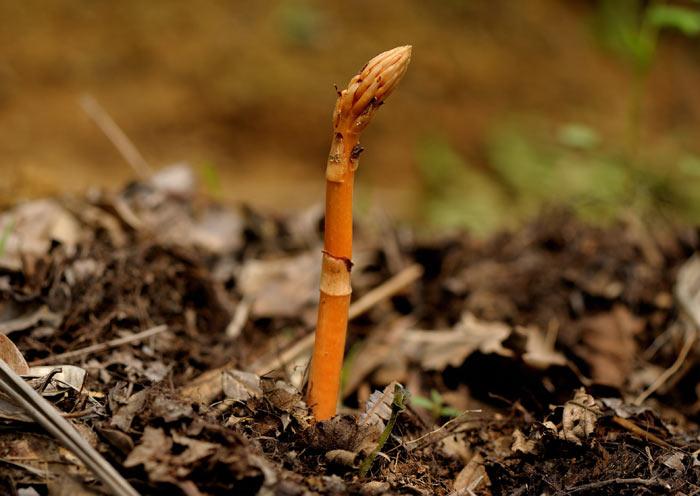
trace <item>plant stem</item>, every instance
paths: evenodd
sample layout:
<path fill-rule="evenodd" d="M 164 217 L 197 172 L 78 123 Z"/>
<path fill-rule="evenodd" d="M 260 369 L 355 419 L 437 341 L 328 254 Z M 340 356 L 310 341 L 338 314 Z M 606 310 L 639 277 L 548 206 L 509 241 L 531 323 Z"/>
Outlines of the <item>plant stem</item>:
<path fill-rule="evenodd" d="M 347 88 L 339 93 L 333 117 L 333 137 L 326 169 L 326 205 L 324 245 L 320 287 L 320 297 L 316 333 L 310 373 L 308 400 L 316 420 L 326 420 L 336 413 L 351 294 L 350 272 L 352 267 L 352 206 L 354 175 L 362 149 L 359 145 L 360 134 L 369 123 L 375 112 L 397 85 L 405 72 L 410 60 L 411 46 L 403 46 L 382 53 L 368 62 L 358 75 L 352 78 Z"/>
<path fill-rule="evenodd" d="M 399 413 L 405 409 L 405 401 L 408 394 L 406 390 L 401 385 L 397 384 L 394 390 L 394 396 L 392 404 L 392 412 L 387 424 L 381 434 L 376 447 L 363 461 L 360 466 L 359 473 L 360 477 L 365 477 L 372 465 L 374 460 L 378 454 L 383 448 L 391 433 L 398 417 Z"/>

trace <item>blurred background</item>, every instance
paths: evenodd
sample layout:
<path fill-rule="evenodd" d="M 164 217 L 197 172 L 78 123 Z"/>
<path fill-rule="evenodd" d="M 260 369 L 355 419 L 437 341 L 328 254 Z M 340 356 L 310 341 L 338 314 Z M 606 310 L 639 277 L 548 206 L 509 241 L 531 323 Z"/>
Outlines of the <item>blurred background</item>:
<path fill-rule="evenodd" d="M 466 226 L 481 233 L 512 224 L 549 206 L 564 203 L 589 219 L 604 221 L 629 212 L 700 222 L 700 2 L 689 1 L 595 0 L 397 0 L 393 2 L 308 0 L 245 1 L 123 0 L 119 2 L 81 1 L 0 0 L 0 198 L 4 204 L 31 197 L 82 191 L 93 186 L 116 189 L 136 175 L 78 104 L 82 95 L 92 95 L 127 134 L 154 169 L 184 160 L 199 173 L 203 187 L 225 202 L 244 202 L 280 213 L 321 202 L 335 84 L 342 87 L 371 56 L 398 45 L 413 44 L 415 56 L 405 79 L 364 135 L 357 202 L 358 209 L 381 208 L 397 218 L 428 226 Z"/>

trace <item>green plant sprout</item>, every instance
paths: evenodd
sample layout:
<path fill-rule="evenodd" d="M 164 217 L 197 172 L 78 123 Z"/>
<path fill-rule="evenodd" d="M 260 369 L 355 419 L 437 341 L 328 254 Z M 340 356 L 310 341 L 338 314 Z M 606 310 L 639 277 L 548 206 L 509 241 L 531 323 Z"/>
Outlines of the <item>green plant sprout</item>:
<path fill-rule="evenodd" d="M 639 0 L 605 0 L 600 3 L 598 19 L 598 32 L 602 42 L 616 53 L 631 66 L 633 73 L 633 85 L 629 113 L 629 138 L 631 150 L 635 155 L 638 148 L 642 121 L 642 104 L 650 71 L 656 58 L 660 33 L 664 30 L 675 31 L 687 37 L 694 37 L 700 35 L 700 2 L 695 0 L 699 8 L 689 6 L 671 5 L 661 1 L 643 2 Z"/>
<path fill-rule="evenodd" d="M 463 412 L 455 408 L 445 404 L 444 398 L 442 396 L 437 390 L 432 389 L 430 393 L 430 398 L 426 398 L 421 396 L 412 396 L 410 402 L 412 406 L 423 408 L 427 410 L 431 413 L 432 418 L 436 421 L 444 417 L 450 417 L 454 418 L 460 416 Z"/>
<path fill-rule="evenodd" d="M 15 222 L 14 218 L 10 218 L 6 223 L 0 235 L 0 257 L 4 256 L 8 240 L 11 234 L 14 229 Z"/>
<path fill-rule="evenodd" d="M 222 187 L 220 175 L 217 166 L 211 162 L 204 162 L 200 168 L 200 176 L 206 189 L 211 196 L 216 199 L 220 199 L 222 194 Z"/>

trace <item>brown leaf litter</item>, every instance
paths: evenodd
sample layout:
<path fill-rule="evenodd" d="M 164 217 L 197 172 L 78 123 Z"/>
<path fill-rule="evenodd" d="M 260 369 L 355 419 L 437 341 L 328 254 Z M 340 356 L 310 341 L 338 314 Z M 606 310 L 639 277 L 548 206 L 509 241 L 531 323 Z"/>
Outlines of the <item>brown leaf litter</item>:
<path fill-rule="evenodd" d="M 357 265 L 352 269 L 357 300 L 408 267 L 421 266 L 410 285 L 377 292 L 351 323 L 342 411 L 334 420 L 313 424 L 302 394 L 307 348 L 287 353 L 312 331 L 320 240 L 318 209 L 285 219 L 216 205 L 197 194 L 193 176 L 177 167 L 114 194 L 94 193 L 82 198 L 44 200 L 22 204 L 1 215 L 0 229 L 9 233 L 0 261 L 0 356 L 49 401 L 141 494 L 329 494 L 692 494 L 700 489 L 698 427 L 700 362 L 696 343 L 699 276 L 685 262 L 698 246 L 697 232 L 672 226 L 620 223 L 603 229 L 584 225 L 566 213 L 553 211 L 519 230 L 480 240 L 456 234 L 428 239 L 388 226 L 373 230 L 359 225 Z M 94 474 L 6 398 L 0 401 L 0 494 L 62 494 L 63 487 L 78 494 L 106 494 Z M 417 400 L 402 413 L 366 478 L 358 476 L 359 463 L 375 446 L 391 409 L 392 380 L 403 384 Z"/>

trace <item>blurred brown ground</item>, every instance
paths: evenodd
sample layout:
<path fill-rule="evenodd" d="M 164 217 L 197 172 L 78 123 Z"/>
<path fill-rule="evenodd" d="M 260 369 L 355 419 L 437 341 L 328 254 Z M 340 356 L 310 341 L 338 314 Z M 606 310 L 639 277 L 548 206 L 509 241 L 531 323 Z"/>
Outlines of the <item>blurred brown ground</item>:
<path fill-rule="evenodd" d="M 50 193 L 84 190 L 91 186 L 116 187 L 135 175 L 77 104 L 84 92 L 96 97 L 155 167 L 182 160 L 199 167 L 210 162 L 220 173 L 223 198 L 281 210 L 302 207 L 322 198 L 322 172 L 329 142 L 330 114 L 335 97 L 332 83 L 343 85 L 372 55 L 400 44 L 414 44 L 414 58 L 404 83 L 381 112 L 362 142 L 366 149 L 359 176 L 362 194 L 390 211 L 415 217 L 416 195 L 420 188 L 415 161 L 416 142 L 429 133 L 444 135 L 473 165 L 482 166 L 484 139 L 495 125 L 514 115 L 534 115 L 556 122 L 584 122 L 609 137 L 623 139 L 630 72 L 596 43 L 589 23 L 596 2 L 551 0 L 395 1 L 158 1 L 123 0 L 119 2 L 0 0 L 0 196 L 4 202 Z M 700 153 L 700 64 L 697 50 L 690 50 L 687 41 L 672 37 L 665 39 L 651 76 L 645 142 L 662 144 L 669 139 Z"/>

